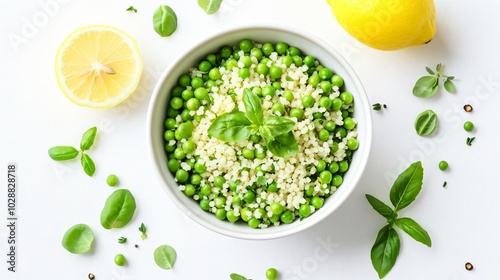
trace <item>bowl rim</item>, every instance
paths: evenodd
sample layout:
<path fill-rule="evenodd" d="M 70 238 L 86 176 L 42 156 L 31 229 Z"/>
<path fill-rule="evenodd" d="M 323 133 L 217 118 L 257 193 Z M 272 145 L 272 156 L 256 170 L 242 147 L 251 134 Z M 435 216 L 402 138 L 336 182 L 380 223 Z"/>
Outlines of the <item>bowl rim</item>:
<path fill-rule="evenodd" d="M 371 112 L 366 93 L 360 79 L 352 67 L 340 52 L 320 38 L 302 29 L 283 24 L 253 24 L 255 25 L 233 26 L 216 32 L 198 41 L 176 56 L 159 77 L 155 86 L 148 106 L 146 127 L 148 151 L 154 165 L 155 176 L 163 189 L 169 198 L 176 206 L 183 213 L 200 225 L 214 232 L 227 236 L 235 238 L 251 240 L 267 240 L 279 238 L 292 235 L 311 227 L 323 220 L 337 209 L 350 195 L 359 183 L 359 181 L 365 171 L 372 145 L 372 119 Z M 219 39 L 231 33 L 250 31 L 256 29 L 262 29 L 292 34 L 311 42 L 326 51 L 334 57 L 352 80 L 351 87 L 357 90 L 357 94 L 356 104 L 360 104 L 359 109 L 365 111 L 363 122 L 365 122 L 365 139 L 366 143 L 363 143 L 365 152 L 359 155 L 357 160 L 359 163 L 360 172 L 356 173 L 350 182 L 352 186 L 342 193 L 343 196 L 335 204 L 328 207 L 321 217 L 314 219 L 307 218 L 301 225 L 290 228 L 284 231 L 261 233 L 257 234 L 245 233 L 231 231 L 207 221 L 191 211 L 191 209 L 178 199 L 174 191 L 179 191 L 175 188 L 170 186 L 164 179 L 158 166 L 159 162 L 155 149 L 152 127 L 155 104 L 160 95 L 164 94 L 162 90 L 168 75 L 182 60 L 185 57 L 198 48 L 211 41 Z M 266 229 L 255 229 L 259 231 L 263 231 Z"/>

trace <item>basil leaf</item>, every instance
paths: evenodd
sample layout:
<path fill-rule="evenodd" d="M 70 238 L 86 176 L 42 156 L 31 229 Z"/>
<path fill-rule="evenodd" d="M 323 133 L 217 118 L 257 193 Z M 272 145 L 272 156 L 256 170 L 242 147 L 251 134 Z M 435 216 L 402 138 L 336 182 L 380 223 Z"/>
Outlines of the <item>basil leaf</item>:
<path fill-rule="evenodd" d="M 395 220 L 395 225 L 404 231 L 410 236 L 417 241 L 420 242 L 429 247 L 431 247 L 432 244 L 431 239 L 427 231 L 422 228 L 419 224 L 412 219 L 410 218 L 400 218 Z"/>
<path fill-rule="evenodd" d="M 103 208 L 101 212 L 100 219 L 101 225 L 106 229 L 121 228 L 128 224 L 131 220 L 135 212 L 136 206 L 135 198 L 129 190 L 125 189 L 120 189 L 113 192 L 107 199 Z"/>
<path fill-rule="evenodd" d="M 423 98 L 432 96 L 437 92 L 438 88 L 438 77 L 434 76 L 424 76 L 417 80 L 417 81 L 413 89 L 413 95 Z"/>
<path fill-rule="evenodd" d="M 390 225 L 386 225 L 380 230 L 378 234 L 375 242 L 371 250 L 371 258 L 372 264 L 378 274 L 379 278 L 385 277 L 390 270 L 391 270 L 395 263 L 399 254 L 400 246 L 400 241 L 398 233 Z"/>
<path fill-rule="evenodd" d="M 426 70 L 429 74 L 434 75 L 435 75 L 435 72 L 428 67 L 425 67 Z"/>
<path fill-rule="evenodd" d="M 266 139 L 269 141 L 274 141 L 274 137 L 271 132 L 268 128 L 264 126 L 260 126 L 259 128 L 259 132 L 263 137 L 266 141 Z"/>
<path fill-rule="evenodd" d="M 235 273 L 231 273 L 230 276 L 231 280 L 248 280 L 247 278 L 241 275 Z"/>
<path fill-rule="evenodd" d="M 250 120 L 246 117 L 244 113 L 240 111 L 236 111 L 234 112 L 226 113 L 216 118 L 212 123 L 208 130 L 209 135 L 223 141 L 228 142 L 238 142 L 242 141 L 246 139 L 251 135 L 249 127 L 251 124 Z"/>
<path fill-rule="evenodd" d="M 198 5 L 208 14 L 212 14 L 218 11 L 221 5 L 222 1 L 223 0 L 198 0 Z"/>
<path fill-rule="evenodd" d="M 246 88 L 243 93 L 243 97 L 242 98 L 245 108 L 245 113 L 248 119 L 254 124 L 261 125 L 263 122 L 263 112 L 262 103 L 259 97 L 249 89 L 247 88 Z"/>
<path fill-rule="evenodd" d="M 293 121 L 285 117 L 273 116 L 269 116 L 264 122 L 263 126 L 268 129 L 272 136 L 275 137 L 289 132 L 294 127 L 296 123 Z"/>
<path fill-rule="evenodd" d="M 57 146 L 50 148 L 48 151 L 49 156 L 54 160 L 58 161 L 62 161 L 76 158 L 78 156 L 79 152 L 76 148 L 69 146 Z"/>
<path fill-rule="evenodd" d="M 168 245 L 162 245 L 158 247 L 157 247 L 154 252 L 154 259 L 156 264 L 161 268 L 162 268 L 166 270 L 172 269 L 176 261 L 177 255 L 177 254 L 174 248 Z"/>
<path fill-rule="evenodd" d="M 95 138 L 97 133 L 97 128 L 95 127 L 93 127 L 89 129 L 82 135 L 82 138 L 80 144 L 80 148 L 82 151 L 89 150 L 94 143 Z"/>
<path fill-rule="evenodd" d="M 452 81 L 448 78 L 444 83 L 444 88 L 450 93 L 455 93 L 455 87 Z"/>
<path fill-rule="evenodd" d="M 173 34 L 177 27 L 177 17 L 175 13 L 169 6 L 165 5 L 161 5 L 155 12 L 153 16 L 153 26 L 155 31 L 162 37 L 167 37 Z"/>
<path fill-rule="evenodd" d="M 82 224 L 76 224 L 66 231 L 63 237 L 62 241 L 62 245 L 65 249 L 71 253 L 76 254 L 81 254 L 89 252 L 92 246 L 94 239 L 94 234 L 92 230 L 88 225 Z"/>
<path fill-rule="evenodd" d="M 272 141 L 264 137 L 264 139 L 269 150 L 276 156 L 285 158 L 298 153 L 299 152 L 299 148 L 295 138 L 292 132 L 289 132 L 278 136 Z"/>
<path fill-rule="evenodd" d="M 426 136 L 431 134 L 435 129 L 437 125 L 438 118 L 436 113 L 434 111 L 430 110 L 426 110 L 418 115 L 415 121 L 414 127 L 418 135 L 422 136 Z"/>
<path fill-rule="evenodd" d="M 378 199 L 371 195 L 367 194 L 366 193 L 366 198 L 373 208 L 375 210 L 381 215 L 387 219 L 393 219 L 397 216 L 393 210 L 387 205 Z"/>
<path fill-rule="evenodd" d="M 95 165 L 92 159 L 87 154 L 83 153 L 82 152 L 81 162 L 82 168 L 83 166 L 84 171 L 88 176 L 92 177 L 95 171 Z"/>
<path fill-rule="evenodd" d="M 412 202 L 413 202 L 419 193 L 422 187 L 423 181 L 423 169 L 422 165 L 420 161 L 419 161 L 412 164 L 404 171 L 398 176 L 393 185 L 390 192 L 390 198 L 391 202 L 395 208 L 394 211 L 397 212 L 407 206 Z"/>

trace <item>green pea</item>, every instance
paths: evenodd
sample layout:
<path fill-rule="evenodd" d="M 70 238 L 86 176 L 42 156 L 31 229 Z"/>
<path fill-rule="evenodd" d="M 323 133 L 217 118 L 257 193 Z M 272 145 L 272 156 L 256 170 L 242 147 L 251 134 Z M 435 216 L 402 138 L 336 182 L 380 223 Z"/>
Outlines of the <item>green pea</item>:
<path fill-rule="evenodd" d="M 174 144 L 175 145 L 169 145 L 171 144 L 167 143 L 165 145 L 165 150 L 167 153 L 171 153 L 175 152 L 173 151 L 178 147 Z M 172 154 L 172 158 L 173 156 L 173 154 Z"/>
<path fill-rule="evenodd" d="M 273 97 L 275 96 L 275 92 L 276 90 L 273 86 L 269 85 L 267 85 L 262 88 L 262 94 L 265 98 L 265 96 L 269 96 Z"/>
<path fill-rule="evenodd" d="M 334 153 L 338 151 L 339 147 L 337 142 L 333 142 L 331 148 L 331 152 Z"/>
<path fill-rule="evenodd" d="M 285 113 L 285 109 L 283 104 L 281 103 L 277 103 L 273 104 L 272 108 L 272 112 L 276 115 L 283 116 Z"/>
<path fill-rule="evenodd" d="M 321 81 L 319 85 L 319 86 L 323 92 L 323 93 L 327 94 L 331 92 L 332 90 L 332 86 L 330 82 L 326 81 Z"/>
<path fill-rule="evenodd" d="M 288 90 L 284 90 L 286 91 L 283 91 L 281 95 L 288 101 L 290 102 L 294 100 L 294 96 L 292 92 L 293 91 Z"/>
<path fill-rule="evenodd" d="M 280 90 L 282 87 L 281 88 L 281 83 L 278 81 L 274 81 L 273 83 L 272 81 L 272 85 L 276 90 Z"/>
<path fill-rule="evenodd" d="M 181 98 L 177 97 L 173 97 L 170 102 L 170 106 L 174 109 L 180 109 L 184 106 L 184 102 Z"/>
<path fill-rule="evenodd" d="M 262 53 L 261 49 L 257 48 L 252 48 L 252 50 L 250 52 L 250 56 L 254 57 L 259 61 L 261 60 L 263 56 L 263 51 Z"/>
<path fill-rule="evenodd" d="M 201 199 L 199 203 L 200 207 L 202 210 L 207 211 L 210 209 L 210 201 L 207 199 Z"/>
<path fill-rule="evenodd" d="M 333 132 L 336 126 L 334 122 L 330 120 L 329 120 L 327 121 L 323 124 L 323 125 L 326 130 L 330 132 Z"/>
<path fill-rule="evenodd" d="M 326 168 L 326 162 L 324 160 L 320 159 L 320 161 L 319 159 L 316 165 L 316 170 L 319 172 L 324 171 Z"/>
<path fill-rule="evenodd" d="M 337 97 L 332 100 L 332 108 L 331 106 L 332 111 L 339 111 L 342 107 L 344 103 L 343 102 L 340 98 Z"/>
<path fill-rule="evenodd" d="M 283 211 L 284 210 L 282 205 L 278 202 L 273 202 L 270 206 L 270 210 L 272 213 L 276 215 L 280 215 Z"/>
<path fill-rule="evenodd" d="M 314 57 L 313 57 L 309 55 L 308 55 L 304 57 L 303 61 L 305 65 L 309 67 L 309 68 L 314 66 L 315 65 L 315 61 Z"/>
<path fill-rule="evenodd" d="M 131 220 L 134 214 L 136 207 L 135 198 L 129 190 L 125 189 L 120 189 L 115 191 L 107 198 L 104 206 L 101 212 L 100 219 L 101 225 L 106 229 L 117 228 L 121 228 L 127 225 Z"/>
<path fill-rule="evenodd" d="M 209 77 L 210 79 L 215 81 L 216 80 L 220 79 L 221 78 L 221 74 L 219 68 L 212 68 L 209 72 Z"/>
<path fill-rule="evenodd" d="M 280 215 L 273 215 L 267 219 L 269 219 L 269 222 L 274 223 L 278 222 L 280 218 Z"/>
<path fill-rule="evenodd" d="M 282 57 L 282 62 L 286 67 L 290 67 L 293 62 L 294 62 L 292 57 L 287 55 L 287 56 Z"/>
<path fill-rule="evenodd" d="M 250 70 L 247 68 L 240 68 L 238 71 L 238 76 L 243 79 L 245 79 L 249 77 L 250 75 Z"/>
<path fill-rule="evenodd" d="M 305 190 L 305 195 L 308 197 L 312 196 L 314 192 L 314 187 L 310 186 L 311 187 L 307 187 Z"/>
<path fill-rule="evenodd" d="M 294 219 L 294 215 L 291 211 L 287 210 L 280 215 L 280 217 L 281 221 L 286 224 L 287 224 L 291 223 Z"/>
<path fill-rule="evenodd" d="M 266 149 L 262 148 L 262 152 L 260 152 L 257 150 L 255 154 L 255 157 L 258 159 L 265 159 L 267 155 L 266 154 Z"/>
<path fill-rule="evenodd" d="M 251 139 L 249 140 L 256 144 L 260 142 L 262 138 L 257 134 L 252 134 L 249 139 Z"/>
<path fill-rule="evenodd" d="M 324 96 L 320 98 L 319 102 L 319 106 L 324 108 L 329 109 L 331 107 L 332 103 L 331 99 L 325 96 Z"/>
<path fill-rule="evenodd" d="M 250 209 L 248 207 L 244 207 L 240 212 L 240 215 L 243 221 L 248 222 L 250 220 L 251 216 L 251 215 L 252 214 L 248 215 L 249 211 L 251 213 Z"/>
<path fill-rule="evenodd" d="M 175 97 L 180 97 L 182 92 L 185 88 L 185 87 L 178 85 L 174 87 L 172 91 L 172 96 Z"/>
<path fill-rule="evenodd" d="M 206 88 L 201 87 L 196 89 L 195 89 L 194 93 L 194 97 L 195 97 L 200 100 L 204 100 L 207 99 L 208 95 L 208 92 Z"/>
<path fill-rule="evenodd" d="M 226 61 L 226 63 L 225 68 L 231 71 L 234 67 L 237 67 L 238 63 L 236 59 L 235 58 L 231 58 Z"/>
<path fill-rule="evenodd" d="M 119 266 L 123 266 L 125 264 L 126 260 L 125 256 L 122 254 L 117 254 L 114 259 L 115 264 Z"/>
<path fill-rule="evenodd" d="M 332 181 L 332 185 L 336 187 L 340 186 L 342 184 L 343 180 L 342 176 L 341 176 L 337 174 L 333 176 Z"/>
<path fill-rule="evenodd" d="M 267 75 L 269 72 L 269 68 L 266 64 L 260 63 L 256 66 L 256 72 L 261 75 Z"/>
<path fill-rule="evenodd" d="M 198 70 L 202 72 L 207 73 L 212 69 L 212 64 L 208 61 L 204 60 L 203 62 L 202 60 L 198 66 Z"/>
<path fill-rule="evenodd" d="M 448 164 L 447 162 L 443 160 L 444 161 L 440 161 L 439 164 L 439 169 L 443 171 L 444 171 L 448 168 Z"/>
<path fill-rule="evenodd" d="M 245 52 L 250 52 L 253 47 L 253 45 L 252 41 L 248 39 L 243 39 L 245 40 L 240 41 L 239 46 L 240 49 Z"/>
<path fill-rule="evenodd" d="M 175 134 L 175 138 L 178 140 L 189 138 L 192 136 L 192 133 L 194 129 L 194 127 L 191 121 L 187 121 L 185 122 L 180 124 L 178 128 L 176 129 Z"/>
<path fill-rule="evenodd" d="M 179 77 L 178 81 L 179 85 L 183 86 L 184 87 L 189 86 L 191 83 L 191 79 L 189 75 L 187 74 L 183 74 Z"/>
<path fill-rule="evenodd" d="M 193 116 L 190 114 L 190 110 L 186 108 L 186 109 L 183 110 L 180 116 L 181 116 L 182 121 L 189 121 L 193 120 Z"/>
<path fill-rule="evenodd" d="M 346 137 L 347 133 L 346 129 L 343 127 L 336 127 L 334 131 L 334 135 L 340 139 L 342 139 Z M 339 136 L 336 135 L 338 134 Z"/>
<path fill-rule="evenodd" d="M 234 212 L 234 210 L 229 210 L 228 212 L 227 210 L 226 216 L 227 220 L 232 223 L 234 223 L 239 220 L 239 216 L 236 216 Z"/>
<path fill-rule="evenodd" d="M 210 195 L 211 191 L 211 187 L 208 185 L 202 185 L 200 188 L 199 194 L 202 196 L 206 196 Z"/>
<path fill-rule="evenodd" d="M 167 166 L 170 171 L 170 172 L 175 173 L 180 168 L 180 164 L 178 160 L 174 158 L 172 158 L 167 162 Z"/>
<path fill-rule="evenodd" d="M 293 57 L 292 55 L 293 63 L 298 67 L 299 67 L 303 65 L 303 61 L 302 57 L 301 57 L 298 55 L 294 55 Z"/>
<path fill-rule="evenodd" d="M 186 108 L 191 111 L 195 111 L 199 108 L 201 104 L 199 99 L 193 97 L 188 100 L 187 100 L 186 104 Z"/>
<path fill-rule="evenodd" d="M 327 141 L 328 141 L 330 135 L 329 131 L 328 131 L 325 129 L 321 129 L 318 134 L 318 136 L 319 140 L 324 142 Z"/>
<path fill-rule="evenodd" d="M 314 106 L 315 102 L 314 96 L 313 98 L 310 94 L 307 95 L 303 96 L 301 102 L 302 100 L 302 105 L 306 108 L 310 108 Z"/>
<path fill-rule="evenodd" d="M 269 56 L 273 51 L 274 53 L 274 46 L 270 43 L 266 43 L 262 45 L 262 48 L 261 48 L 264 55 Z"/>
<path fill-rule="evenodd" d="M 332 71 L 330 69 L 326 68 L 322 68 L 319 72 L 318 74 L 321 79 L 325 81 L 331 79 L 333 75 Z"/>
<path fill-rule="evenodd" d="M 283 73 L 282 69 L 278 66 L 271 66 L 269 69 L 269 75 L 272 79 L 276 79 L 280 78 Z"/>
<path fill-rule="evenodd" d="M 192 174 L 190 177 L 190 183 L 193 185 L 197 186 L 201 184 L 202 178 L 199 174 Z"/>
<path fill-rule="evenodd" d="M 180 147 L 179 147 L 174 150 L 174 155 L 175 159 L 181 160 L 185 158 L 186 154 L 182 148 Z"/>
<path fill-rule="evenodd" d="M 214 185 L 217 187 L 222 188 L 226 181 L 226 180 L 223 176 L 219 175 L 214 178 Z"/>
<path fill-rule="evenodd" d="M 215 215 L 217 219 L 221 220 L 225 220 L 226 218 L 226 214 L 227 214 L 226 210 L 222 208 L 218 208 L 215 212 Z"/>
<path fill-rule="evenodd" d="M 176 124 L 176 122 L 174 118 L 167 118 L 165 121 L 164 126 L 165 124 L 166 129 L 174 129 Z"/>
<path fill-rule="evenodd" d="M 202 87 L 204 83 L 203 79 L 200 77 L 195 77 L 191 80 L 191 84 L 192 88 L 196 89 Z"/>
<path fill-rule="evenodd" d="M 353 101 L 353 97 L 351 93 L 349 92 L 342 92 L 340 95 L 340 99 L 342 100 L 344 104 L 348 105 L 352 103 Z"/>
<path fill-rule="evenodd" d="M 223 58 L 229 58 L 231 56 L 232 52 L 232 48 L 228 46 L 223 46 L 220 51 L 220 56 Z"/>
<path fill-rule="evenodd" d="M 243 157 L 245 157 L 247 159 L 254 159 L 255 157 L 255 150 L 251 149 L 245 147 L 244 149 L 243 147 L 242 153 Z"/>
<path fill-rule="evenodd" d="M 184 193 L 185 195 L 189 197 L 191 197 L 195 194 L 196 190 L 196 189 L 193 184 L 188 184 L 185 186 Z"/>
<path fill-rule="evenodd" d="M 260 220 L 256 218 L 251 218 L 248 222 L 248 226 L 255 229 L 260 225 Z"/>
<path fill-rule="evenodd" d="M 308 79 L 308 84 L 314 87 L 319 84 L 320 80 L 320 77 L 318 75 L 315 74 L 311 75 Z"/>
<path fill-rule="evenodd" d="M 289 47 L 287 43 L 283 42 L 278 42 L 276 45 L 276 52 L 280 55 L 284 55 L 286 52 L 288 48 Z"/>
<path fill-rule="evenodd" d="M 240 58 L 240 60 L 243 64 L 245 68 L 249 68 L 253 63 L 250 57 L 248 56 L 244 56 Z"/>
<path fill-rule="evenodd" d="M 212 66 L 216 66 L 217 62 L 217 56 L 214 54 L 209 54 L 204 58 L 209 62 L 210 62 Z"/>
<path fill-rule="evenodd" d="M 118 177 L 116 175 L 112 174 L 110 174 L 109 176 L 108 174 L 107 181 L 106 179 L 108 186 L 109 186 L 113 187 L 117 185 L 118 183 Z"/>
<path fill-rule="evenodd" d="M 311 215 L 311 209 L 309 204 L 307 203 L 303 203 L 299 208 L 299 216 L 301 216 L 303 218 L 307 217 Z"/>
<path fill-rule="evenodd" d="M 277 183 L 273 181 L 272 183 L 268 185 L 268 191 L 273 192 L 277 192 L 278 188 L 278 187 Z"/>
<path fill-rule="evenodd" d="M 189 173 L 186 171 L 182 169 L 178 169 L 175 176 L 177 180 L 181 183 L 184 183 L 188 181 L 189 177 Z"/>
<path fill-rule="evenodd" d="M 342 173 L 347 171 L 349 167 L 349 163 L 345 160 L 338 162 L 339 166 L 339 171 Z"/>
<path fill-rule="evenodd" d="M 243 200 L 248 203 L 253 203 L 251 202 L 255 201 L 256 197 L 255 193 L 253 191 L 249 190 L 248 190 L 243 197 Z"/>
<path fill-rule="evenodd" d="M 292 117 L 296 118 L 299 121 L 303 119 L 303 110 L 299 108 L 292 108 L 289 113 L 289 116 Z"/>
<path fill-rule="evenodd" d="M 325 170 L 321 172 L 319 176 L 319 179 L 322 184 L 329 184 L 332 180 L 332 173 L 330 173 L 330 171 Z"/>
<path fill-rule="evenodd" d="M 165 131 L 164 135 L 164 139 L 167 141 L 173 140 L 175 139 L 175 135 L 174 131 L 170 130 L 166 130 L 168 131 Z"/>
<path fill-rule="evenodd" d="M 170 118 L 175 118 L 179 113 L 179 111 L 171 107 L 169 107 L 167 111 L 167 117 Z"/>
<path fill-rule="evenodd" d="M 342 87 L 342 86 L 344 83 L 343 78 L 341 76 L 337 75 L 333 75 L 331 78 L 331 82 L 332 86 L 337 86 L 338 88 Z"/>
<path fill-rule="evenodd" d="M 274 268 L 270 268 L 266 270 L 266 278 L 269 280 L 274 280 L 278 279 L 278 271 Z"/>
<path fill-rule="evenodd" d="M 339 164 L 336 162 L 331 162 L 328 167 L 328 172 L 329 170 L 331 174 L 334 174 L 338 172 L 339 170 Z"/>
<path fill-rule="evenodd" d="M 473 130 L 474 128 L 474 124 L 472 122 L 468 121 L 466 121 L 463 126 L 465 131 L 469 132 Z"/>
<path fill-rule="evenodd" d="M 315 120 L 324 119 L 324 117 L 323 113 L 319 112 L 314 112 L 313 115 L 313 119 Z"/>
<path fill-rule="evenodd" d="M 215 207 L 219 208 L 223 208 L 225 206 L 226 202 L 226 198 L 222 196 L 218 196 L 214 198 L 214 203 Z"/>
<path fill-rule="evenodd" d="M 350 130 L 354 129 L 355 125 L 356 127 L 356 123 L 353 118 L 348 117 L 344 119 L 344 125 L 343 125 L 345 129 Z"/>
<path fill-rule="evenodd" d="M 312 198 L 310 202 L 312 206 L 316 209 L 320 209 L 322 207 L 324 202 L 323 199 L 317 196 L 316 196 Z"/>
<path fill-rule="evenodd" d="M 357 150 L 359 146 L 359 142 L 356 138 L 352 138 L 347 140 L 347 146 L 349 150 Z"/>

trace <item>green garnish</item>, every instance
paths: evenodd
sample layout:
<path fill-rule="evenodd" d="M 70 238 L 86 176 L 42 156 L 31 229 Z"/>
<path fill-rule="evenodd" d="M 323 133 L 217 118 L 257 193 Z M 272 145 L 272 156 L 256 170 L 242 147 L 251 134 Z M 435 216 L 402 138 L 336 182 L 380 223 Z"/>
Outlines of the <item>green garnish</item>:
<path fill-rule="evenodd" d="M 469 146 L 473 145 L 472 144 L 475 139 L 475 137 L 470 138 L 469 136 L 466 141 L 466 144 Z"/>
<path fill-rule="evenodd" d="M 376 103 L 372 105 L 373 109 L 374 110 L 378 111 L 381 110 L 382 106 L 380 103 Z"/>
<path fill-rule="evenodd" d="M 445 188 L 447 185 L 447 181 L 444 181 L 443 186 L 441 187 Z"/>
<path fill-rule="evenodd" d="M 418 115 L 414 124 L 417 134 L 421 136 L 425 136 L 431 134 L 435 129 L 437 125 L 438 118 L 436 113 L 431 110 L 426 110 Z"/>
<path fill-rule="evenodd" d="M 125 10 L 127 11 L 131 11 L 135 13 L 137 13 L 137 9 L 133 6 L 128 6 L 130 7 Z"/>
<path fill-rule="evenodd" d="M 379 278 L 383 278 L 391 270 L 395 263 L 399 253 L 400 245 L 400 241 L 398 233 L 394 227 L 395 225 L 417 241 L 431 247 L 431 239 L 428 233 L 416 222 L 412 219 L 406 217 L 402 218 L 398 218 L 398 212 L 412 203 L 420 192 L 423 182 L 423 168 L 421 162 L 419 161 L 410 165 L 406 170 L 401 173 L 395 181 L 390 191 L 390 200 L 395 209 L 393 209 L 378 199 L 366 193 L 367 200 L 375 210 L 387 220 L 387 224 L 379 231 L 374 244 L 371 250 L 371 258 L 372 264 L 378 274 Z"/>
<path fill-rule="evenodd" d="M 174 266 L 177 256 L 176 252 L 174 248 L 168 245 L 162 245 L 158 247 L 157 247 L 154 252 L 154 258 L 155 262 L 159 267 L 164 269 L 167 270 L 171 269 Z"/>
<path fill-rule="evenodd" d="M 94 234 L 92 230 L 88 225 L 84 224 L 76 224 L 66 231 L 63 237 L 62 242 L 62 246 L 68 251 L 74 254 L 80 254 L 87 253 L 92 247 L 94 239 Z"/>
<path fill-rule="evenodd" d="M 127 242 L 127 238 L 125 237 L 121 237 L 118 239 L 118 243 L 123 244 Z"/>
<path fill-rule="evenodd" d="M 138 228 L 139 230 L 142 234 L 141 233 L 141 238 L 144 240 L 146 237 L 147 239 L 146 228 L 144 224 L 145 223 L 141 223 L 140 227 Z"/>
<path fill-rule="evenodd" d="M 89 176 L 93 176 L 95 169 L 95 165 L 93 161 L 90 157 L 85 151 L 87 151 L 93 146 L 97 131 L 97 127 L 92 127 L 85 132 L 82 136 L 80 143 L 80 151 L 71 146 L 56 146 L 49 149 L 48 153 L 51 158 L 56 161 L 61 161 L 68 160 L 76 158 L 81 153 L 81 164 L 83 168 L 85 173 Z"/>
<path fill-rule="evenodd" d="M 441 64 L 436 65 L 436 73 L 428 67 L 426 67 L 426 71 L 433 76 L 424 76 L 418 79 L 413 89 L 413 95 L 423 98 L 433 96 L 438 90 L 440 84 L 442 83 L 444 87 L 448 92 L 453 93 L 455 92 L 455 87 L 452 81 L 454 78 L 454 76 L 446 76 L 442 74 L 441 69 Z"/>
<path fill-rule="evenodd" d="M 213 14 L 218 11 L 221 5 L 222 1 L 223 0 L 198 0 L 198 5 L 208 14 Z"/>
<path fill-rule="evenodd" d="M 113 192 L 107 199 L 105 203 L 104 207 L 101 212 L 100 219 L 101 225 L 106 229 L 121 228 L 128 224 L 131 220 L 135 212 L 136 206 L 135 199 L 129 190 L 125 189 L 120 189 Z"/>
<path fill-rule="evenodd" d="M 235 273 L 231 273 L 230 276 L 231 280 L 250 280 L 252 279 L 247 279 L 247 278 L 241 275 Z"/>
<path fill-rule="evenodd" d="M 212 123 L 208 130 L 209 135 L 225 142 L 239 142 L 249 138 L 253 133 L 262 136 L 269 150 L 276 156 L 285 158 L 298 153 L 299 149 L 295 138 L 291 130 L 295 125 L 294 121 L 284 117 L 276 116 L 269 116 L 265 118 L 263 114 L 262 103 L 259 97 L 249 89 L 245 89 L 243 95 L 243 102 L 245 106 L 245 113 L 239 111 L 235 111 L 218 116 Z"/>
<path fill-rule="evenodd" d="M 153 22 L 154 30 L 162 37 L 167 37 L 173 34 L 177 27 L 177 18 L 176 14 L 169 6 L 165 5 L 161 5 L 155 12 L 153 16 Z"/>

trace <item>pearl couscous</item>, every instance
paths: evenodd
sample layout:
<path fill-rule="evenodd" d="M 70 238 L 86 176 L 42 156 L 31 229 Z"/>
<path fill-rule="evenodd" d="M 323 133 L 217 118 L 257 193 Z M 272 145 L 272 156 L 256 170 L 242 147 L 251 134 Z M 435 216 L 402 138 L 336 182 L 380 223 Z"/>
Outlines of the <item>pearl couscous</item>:
<path fill-rule="evenodd" d="M 344 90 L 343 79 L 309 55 L 301 54 L 300 50 L 283 42 L 262 44 L 248 40 L 242 40 L 236 47 L 223 46 L 218 53 L 207 55 L 199 64 L 180 77 L 177 84 L 172 90 L 165 125 L 165 147 L 168 157 L 168 167 L 174 176 L 180 191 L 197 201 L 203 210 L 213 213 L 218 219 L 233 222 L 245 221 L 251 228 L 263 228 L 308 217 L 323 206 L 324 200 L 341 186 L 344 173 L 348 170 L 353 151 L 358 149 L 356 121 L 353 117 L 354 103 L 352 94 Z M 284 118 L 295 123 L 289 132 L 298 147 L 295 151 L 285 142 L 272 146 L 263 131 L 256 129 L 241 141 L 227 142 L 211 136 L 208 132 L 211 126 L 218 117 L 233 112 L 246 112 L 243 92 L 249 91 L 260 99 L 263 117 L 275 116 Z M 288 152 L 286 157 L 277 156 L 277 148 Z"/>

